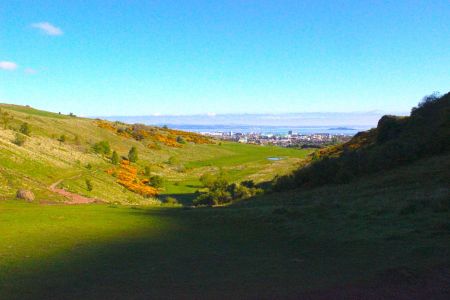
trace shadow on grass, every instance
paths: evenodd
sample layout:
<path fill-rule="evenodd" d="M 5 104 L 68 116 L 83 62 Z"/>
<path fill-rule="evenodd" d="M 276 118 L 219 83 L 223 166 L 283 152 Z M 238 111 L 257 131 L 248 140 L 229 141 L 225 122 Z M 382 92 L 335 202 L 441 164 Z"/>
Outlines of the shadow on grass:
<path fill-rule="evenodd" d="M 420 259 L 427 263 L 429 252 L 414 257 L 404 251 L 411 248 L 418 242 L 375 240 L 377 239 L 340 240 L 335 237 L 346 233 L 335 229 L 336 219 L 304 222 L 293 236 L 295 228 L 279 222 L 283 216 L 258 210 L 240 209 L 231 207 L 191 209 L 185 210 L 178 208 L 109 207 L 104 205 L 77 207 L 62 206 L 58 209 L 39 206 L 39 214 L 44 210 L 53 212 L 45 214 L 45 223 L 64 214 L 64 209 L 74 210 L 82 216 L 75 227 L 70 223 L 65 234 L 80 237 L 57 254 L 38 259 L 28 258 L 0 269 L 0 299 L 103 299 L 196 298 L 240 298 L 259 299 L 302 298 L 308 290 L 327 289 L 373 275 L 387 266 L 413 265 Z M 128 229 L 113 235 L 87 239 L 77 231 L 78 227 L 96 232 L 97 227 L 110 226 L 121 227 L 124 221 L 129 223 Z M 429 245 L 436 257 L 448 257 L 446 247 L 436 252 L 437 241 Z M 93 220 L 102 217 L 107 221 L 93 227 Z M 41 245 L 48 248 L 53 245 Z M 30 253 L 41 250 L 33 249 Z"/>
<path fill-rule="evenodd" d="M 186 187 L 200 189 L 205 187 L 202 185 L 196 184 L 198 185 L 191 184 L 187 184 Z"/>
<path fill-rule="evenodd" d="M 173 193 L 171 194 L 161 194 L 160 197 L 163 200 L 163 202 L 166 197 L 172 197 L 176 199 L 179 203 L 185 206 L 189 206 L 192 205 L 193 201 L 196 197 L 196 194 L 194 193 L 186 193 L 180 194 L 182 193 L 175 194 L 177 193 Z"/>
<path fill-rule="evenodd" d="M 99 299 L 112 298 L 116 299 L 133 298 L 216 298 L 241 296 L 254 297 L 271 295 L 278 296 L 283 295 L 293 278 L 294 270 L 286 259 L 288 257 L 286 245 L 280 237 L 271 234 L 262 226 L 250 226 L 244 227 L 233 219 L 227 219 L 224 210 L 211 214 L 205 209 L 184 210 L 175 208 L 148 209 L 142 208 L 117 208 L 130 218 L 136 219 L 141 226 L 119 235 L 106 238 L 99 236 L 97 241 L 85 241 L 81 238 L 68 249 L 63 249 L 59 254 L 38 259 L 28 258 L 6 269 L 0 270 L 0 299 Z M 105 206 L 105 211 L 117 209 Z M 88 221 L 79 226 L 90 226 Z M 71 235 L 75 230 L 66 232 Z"/>

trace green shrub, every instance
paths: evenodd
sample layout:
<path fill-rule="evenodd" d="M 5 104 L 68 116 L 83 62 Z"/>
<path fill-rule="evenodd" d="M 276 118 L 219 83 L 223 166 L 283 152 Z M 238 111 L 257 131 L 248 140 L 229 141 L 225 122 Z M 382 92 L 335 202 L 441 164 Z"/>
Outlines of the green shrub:
<path fill-rule="evenodd" d="M 93 147 L 92 147 L 95 153 L 101 154 L 104 155 L 108 155 L 111 151 L 111 149 L 108 141 L 101 141 L 93 145 Z"/>
<path fill-rule="evenodd" d="M 6 129 L 8 128 L 8 124 L 15 118 L 7 112 L 0 109 L 0 120 L 2 121 L 4 129 Z"/>
<path fill-rule="evenodd" d="M 149 177 L 149 181 L 148 185 L 153 186 L 151 187 L 159 188 L 163 187 L 164 183 L 164 181 L 163 177 L 156 175 Z"/>
<path fill-rule="evenodd" d="M 92 191 L 93 189 L 93 185 L 91 181 L 92 180 L 87 179 L 85 180 L 86 188 L 88 191 Z"/>
<path fill-rule="evenodd" d="M 180 162 L 178 158 L 178 157 L 175 156 L 171 156 L 168 160 L 168 164 L 172 165 L 176 165 L 180 163 Z"/>
<path fill-rule="evenodd" d="M 25 135 L 29 136 L 31 132 L 31 129 L 28 123 L 24 122 L 26 123 L 22 123 L 20 127 L 19 132 Z"/>
<path fill-rule="evenodd" d="M 167 204 L 174 205 L 178 204 L 178 202 L 176 198 L 169 196 L 167 196 L 163 201 L 163 203 Z"/>
<path fill-rule="evenodd" d="M 252 180 L 245 180 L 247 181 L 243 181 L 242 180 L 241 185 L 246 187 L 249 188 L 254 188 L 256 186 L 254 181 Z"/>
<path fill-rule="evenodd" d="M 207 188 L 211 188 L 213 185 L 218 179 L 218 175 L 210 173 L 204 173 L 199 179 L 203 187 Z"/>
<path fill-rule="evenodd" d="M 247 185 L 253 186 L 254 187 L 249 187 L 242 184 L 238 184 L 234 183 L 230 184 L 224 179 L 222 175 L 214 176 L 209 174 L 205 174 L 201 179 L 202 182 L 207 189 L 208 187 L 208 191 L 202 193 L 198 192 L 198 196 L 196 198 L 193 202 L 194 205 L 207 205 L 209 206 L 229 203 L 236 200 L 246 199 L 262 193 L 264 191 L 261 189 L 256 187 L 253 182 L 246 182 Z"/>
<path fill-rule="evenodd" d="M 26 136 L 23 135 L 19 133 L 16 133 L 15 139 L 12 142 L 18 146 L 23 146 L 26 140 Z"/>
<path fill-rule="evenodd" d="M 111 159 L 111 163 L 115 165 L 117 165 L 119 162 L 119 156 L 116 151 L 113 151 Z"/>
<path fill-rule="evenodd" d="M 181 136 L 177 136 L 176 140 L 178 144 L 179 143 L 182 144 L 186 144 L 186 143 L 185 139 Z"/>
<path fill-rule="evenodd" d="M 66 139 L 66 136 L 65 135 L 61 135 L 58 139 L 59 142 L 61 143 L 65 143 Z"/>
<path fill-rule="evenodd" d="M 136 147 L 134 145 L 130 150 L 128 154 L 128 158 L 130 162 L 134 162 L 134 163 L 138 161 L 138 152 Z"/>
<path fill-rule="evenodd" d="M 150 176 L 151 174 L 151 167 L 149 166 L 145 166 L 144 171 L 144 175 L 146 176 Z"/>

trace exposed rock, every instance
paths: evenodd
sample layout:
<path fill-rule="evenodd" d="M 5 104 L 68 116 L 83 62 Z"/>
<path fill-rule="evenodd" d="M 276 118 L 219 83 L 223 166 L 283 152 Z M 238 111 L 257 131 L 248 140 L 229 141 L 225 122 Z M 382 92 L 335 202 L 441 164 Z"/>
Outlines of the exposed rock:
<path fill-rule="evenodd" d="M 23 189 L 19 189 L 16 194 L 16 198 L 21 199 L 28 201 L 34 201 L 35 197 L 33 193 L 31 191 Z"/>

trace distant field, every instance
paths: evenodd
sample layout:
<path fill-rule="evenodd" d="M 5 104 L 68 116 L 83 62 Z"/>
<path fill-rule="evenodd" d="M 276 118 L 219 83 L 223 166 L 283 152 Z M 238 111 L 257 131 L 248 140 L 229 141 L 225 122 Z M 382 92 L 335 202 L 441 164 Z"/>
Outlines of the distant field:
<path fill-rule="evenodd" d="M 405 295 L 418 295 L 422 292 L 431 293 L 423 285 L 423 278 L 438 270 L 434 293 L 442 297 L 448 278 L 439 273 L 442 267 L 450 266 L 449 219 L 448 201 L 449 189 L 447 183 L 450 168 L 448 155 L 418 162 L 412 165 L 361 179 L 351 184 L 330 186 L 309 190 L 274 194 L 241 203 L 231 207 L 198 209 L 135 207 L 107 205 L 86 205 L 76 206 L 31 204 L 15 200 L 0 202 L 0 299 L 44 298 L 87 299 L 110 298 L 161 298 L 181 297 L 204 298 L 301 298 L 311 291 L 327 291 L 335 289 L 333 294 L 370 283 L 372 287 L 369 292 L 376 296 L 380 293 L 387 299 L 395 298 L 396 285 L 404 286 Z"/>
<path fill-rule="evenodd" d="M 278 146 L 260 146 L 248 144 L 230 143 L 222 143 L 221 148 L 229 152 L 211 159 L 199 160 L 188 163 L 186 167 L 197 167 L 212 166 L 223 167 L 240 165 L 252 162 L 256 162 L 267 165 L 271 163 L 267 158 L 272 157 L 279 157 L 284 159 L 289 158 L 303 158 L 306 153 L 310 153 L 310 151 L 277 147 Z"/>
<path fill-rule="evenodd" d="M 312 151 L 306 150 L 290 149 L 272 146 L 262 146 L 233 143 L 222 143 L 214 145 L 203 145 L 201 150 L 205 157 L 199 156 L 192 159 L 188 154 L 184 157 L 180 154 L 180 160 L 185 161 L 186 172 L 171 177 L 172 180 L 167 182 L 164 194 L 184 194 L 194 192 L 200 186 L 199 177 L 203 174 L 209 172 L 217 173 L 222 172 L 229 181 L 236 182 L 247 180 L 252 180 L 259 182 L 272 179 L 277 174 L 286 174 L 294 169 L 297 163 Z M 283 158 L 278 161 L 271 161 L 267 159 L 273 156 Z"/>

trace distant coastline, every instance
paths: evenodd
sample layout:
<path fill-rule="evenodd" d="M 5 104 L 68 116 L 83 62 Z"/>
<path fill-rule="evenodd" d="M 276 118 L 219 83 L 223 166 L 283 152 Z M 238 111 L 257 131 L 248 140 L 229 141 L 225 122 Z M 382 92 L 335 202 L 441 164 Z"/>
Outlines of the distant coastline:
<path fill-rule="evenodd" d="M 330 130 L 337 131 L 344 130 L 356 130 L 356 129 L 348 127 L 334 127 L 327 129 Z"/>
<path fill-rule="evenodd" d="M 264 126 L 242 125 L 193 125 L 165 124 L 170 128 L 200 133 L 223 133 L 227 132 L 240 133 L 252 133 L 269 134 L 286 135 L 290 133 L 297 134 L 331 134 L 354 135 L 358 132 L 370 129 L 372 126 L 335 127 L 331 126 Z M 161 126 L 161 123 L 156 125 Z"/>

